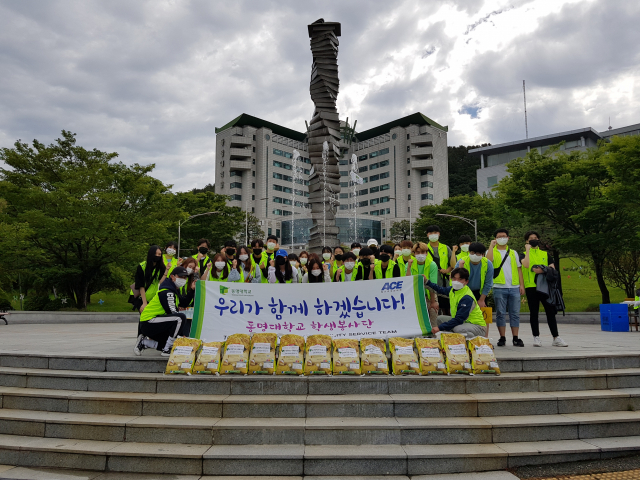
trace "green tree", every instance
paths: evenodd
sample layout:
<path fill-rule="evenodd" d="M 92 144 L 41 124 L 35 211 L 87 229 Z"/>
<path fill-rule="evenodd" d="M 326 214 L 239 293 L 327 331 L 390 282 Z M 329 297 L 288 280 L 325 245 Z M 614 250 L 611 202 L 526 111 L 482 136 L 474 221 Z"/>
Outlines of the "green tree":
<path fill-rule="evenodd" d="M 85 308 L 91 294 L 107 285 L 122 285 L 122 271 L 133 272 L 136 263 L 145 257 L 148 246 L 167 236 L 167 227 L 177 223 L 180 212 L 173 208 L 169 189 L 159 181 L 149 175 L 155 166 L 128 165 L 114 161 L 118 153 L 106 153 L 96 149 L 88 150 L 76 144 L 75 134 L 62 130 L 62 137 L 47 146 L 34 139 L 32 146 L 17 140 L 13 148 L 1 148 L 0 161 L 4 161 L 9 168 L 0 168 L 0 198 L 6 199 L 7 207 L 0 215 L 0 222 L 12 228 L 23 228 L 26 233 L 22 243 L 28 245 L 27 267 L 38 279 L 39 288 L 49 291 L 53 288 L 67 295 L 78 308 Z M 13 259 L 20 251 L 13 250 Z"/>
<path fill-rule="evenodd" d="M 410 238 L 414 231 L 412 224 L 407 220 L 401 220 L 393 223 L 390 229 L 390 237 L 393 242 L 398 243 L 403 240 L 411 239 Z"/>
<path fill-rule="evenodd" d="M 491 144 L 483 144 L 474 146 L 448 146 L 448 169 L 449 191 L 449 196 L 452 197 L 463 195 L 474 195 L 477 191 L 477 181 L 476 172 L 480 165 L 480 158 L 468 155 L 468 150 L 488 146 Z"/>
<path fill-rule="evenodd" d="M 248 239 L 247 239 L 244 231 L 241 233 L 240 238 L 243 245 L 248 246 L 252 240 L 257 239 L 265 239 L 265 232 L 261 229 L 260 221 L 254 214 L 250 213 L 248 215 Z"/>

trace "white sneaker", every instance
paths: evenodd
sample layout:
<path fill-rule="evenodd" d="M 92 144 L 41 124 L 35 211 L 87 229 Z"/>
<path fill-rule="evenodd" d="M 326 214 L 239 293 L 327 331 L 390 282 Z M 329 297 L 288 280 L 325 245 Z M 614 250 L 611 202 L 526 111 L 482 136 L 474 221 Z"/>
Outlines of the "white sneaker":
<path fill-rule="evenodd" d="M 559 347 L 568 347 L 568 344 L 563 340 L 559 337 L 557 337 L 553 340 L 552 345 L 552 346 Z"/>
<path fill-rule="evenodd" d="M 534 338 L 533 345 L 535 347 L 541 347 L 542 345 L 541 341 L 539 336 L 535 336 Z"/>
<path fill-rule="evenodd" d="M 133 350 L 136 356 L 140 356 L 142 352 L 146 347 L 144 343 L 145 336 L 141 334 L 137 338 L 136 343 Z"/>

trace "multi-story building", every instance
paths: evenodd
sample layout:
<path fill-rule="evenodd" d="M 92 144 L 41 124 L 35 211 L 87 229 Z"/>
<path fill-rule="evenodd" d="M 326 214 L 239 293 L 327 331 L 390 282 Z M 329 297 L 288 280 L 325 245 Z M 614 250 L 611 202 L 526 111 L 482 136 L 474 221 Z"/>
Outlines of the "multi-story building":
<path fill-rule="evenodd" d="M 378 241 L 387 240 L 392 223 L 405 219 L 414 221 L 421 206 L 439 203 L 448 196 L 447 129 L 420 113 L 416 113 L 362 132 L 354 132 L 343 122 L 343 137 L 339 145 L 343 155 L 340 161 L 341 185 L 337 224 L 346 226 L 350 219 L 358 216 L 358 237 L 379 235 Z M 243 113 L 224 126 L 216 129 L 216 192 L 231 196 L 230 204 L 252 212 L 260 219 L 264 230 L 282 238 L 281 244 L 296 244 L 301 248 L 308 239 L 308 227 L 311 223 L 308 199 L 308 180 L 311 167 L 305 134 Z M 351 166 L 350 159 L 354 153 L 358 159 L 358 174 L 365 183 L 355 186 L 350 176 Z M 292 163 L 294 149 L 299 152 L 298 166 L 302 167 L 298 176 L 294 175 Z M 353 235 L 341 231 L 340 238 L 346 244 Z M 293 218 L 295 225 L 293 238 L 289 223 Z"/>
<path fill-rule="evenodd" d="M 584 150 L 596 147 L 599 140 L 607 140 L 614 136 L 640 135 L 640 124 L 635 124 L 630 126 L 598 132 L 591 127 L 536 137 L 469 150 L 469 154 L 479 157 L 480 167 L 477 171 L 477 190 L 479 194 L 490 193 L 495 185 L 503 178 L 507 176 L 507 163 L 517 158 L 525 156 L 532 148 L 537 148 L 539 152 L 543 153 L 552 146 L 564 142 L 560 148 L 564 151 Z"/>

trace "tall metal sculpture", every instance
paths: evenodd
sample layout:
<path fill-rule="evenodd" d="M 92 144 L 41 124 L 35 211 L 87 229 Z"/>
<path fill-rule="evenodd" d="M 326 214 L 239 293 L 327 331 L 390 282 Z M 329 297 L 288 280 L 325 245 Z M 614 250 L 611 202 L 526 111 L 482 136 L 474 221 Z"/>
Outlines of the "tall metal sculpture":
<path fill-rule="evenodd" d="M 335 217 L 340 190 L 340 177 L 338 159 L 341 155 L 339 144 L 341 138 L 339 117 L 336 106 L 339 86 L 337 58 L 339 41 L 337 37 L 341 36 L 341 25 L 337 22 L 328 22 L 320 19 L 308 26 L 313 60 L 310 87 L 310 92 L 315 108 L 308 130 L 309 154 L 314 173 L 310 176 L 309 199 L 313 224 L 310 233 L 309 247 L 312 252 L 320 253 L 322 246 L 334 247 L 340 245 L 337 237 L 339 229 L 335 224 Z"/>

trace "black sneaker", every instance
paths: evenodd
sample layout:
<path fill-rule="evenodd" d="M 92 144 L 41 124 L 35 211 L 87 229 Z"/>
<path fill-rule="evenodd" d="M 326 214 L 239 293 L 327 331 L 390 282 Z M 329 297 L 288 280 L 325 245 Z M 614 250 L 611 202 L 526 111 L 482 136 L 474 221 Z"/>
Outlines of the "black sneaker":
<path fill-rule="evenodd" d="M 513 339 L 513 346 L 519 347 L 523 347 L 525 346 L 522 340 L 523 339 L 517 338 L 519 339 Z"/>
<path fill-rule="evenodd" d="M 169 350 L 164 350 L 161 352 L 161 356 L 164 357 L 166 357 L 170 356 L 171 351 Z"/>
<path fill-rule="evenodd" d="M 504 337 L 500 337 L 499 342 L 498 340 L 497 346 L 501 346 L 501 347 L 506 345 L 506 338 Z"/>
<path fill-rule="evenodd" d="M 144 344 L 144 342 L 145 336 L 141 334 L 137 337 L 136 343 L 133 350 L 136 356 L 140 356 L 143 350 L 147 348 Z"/>

